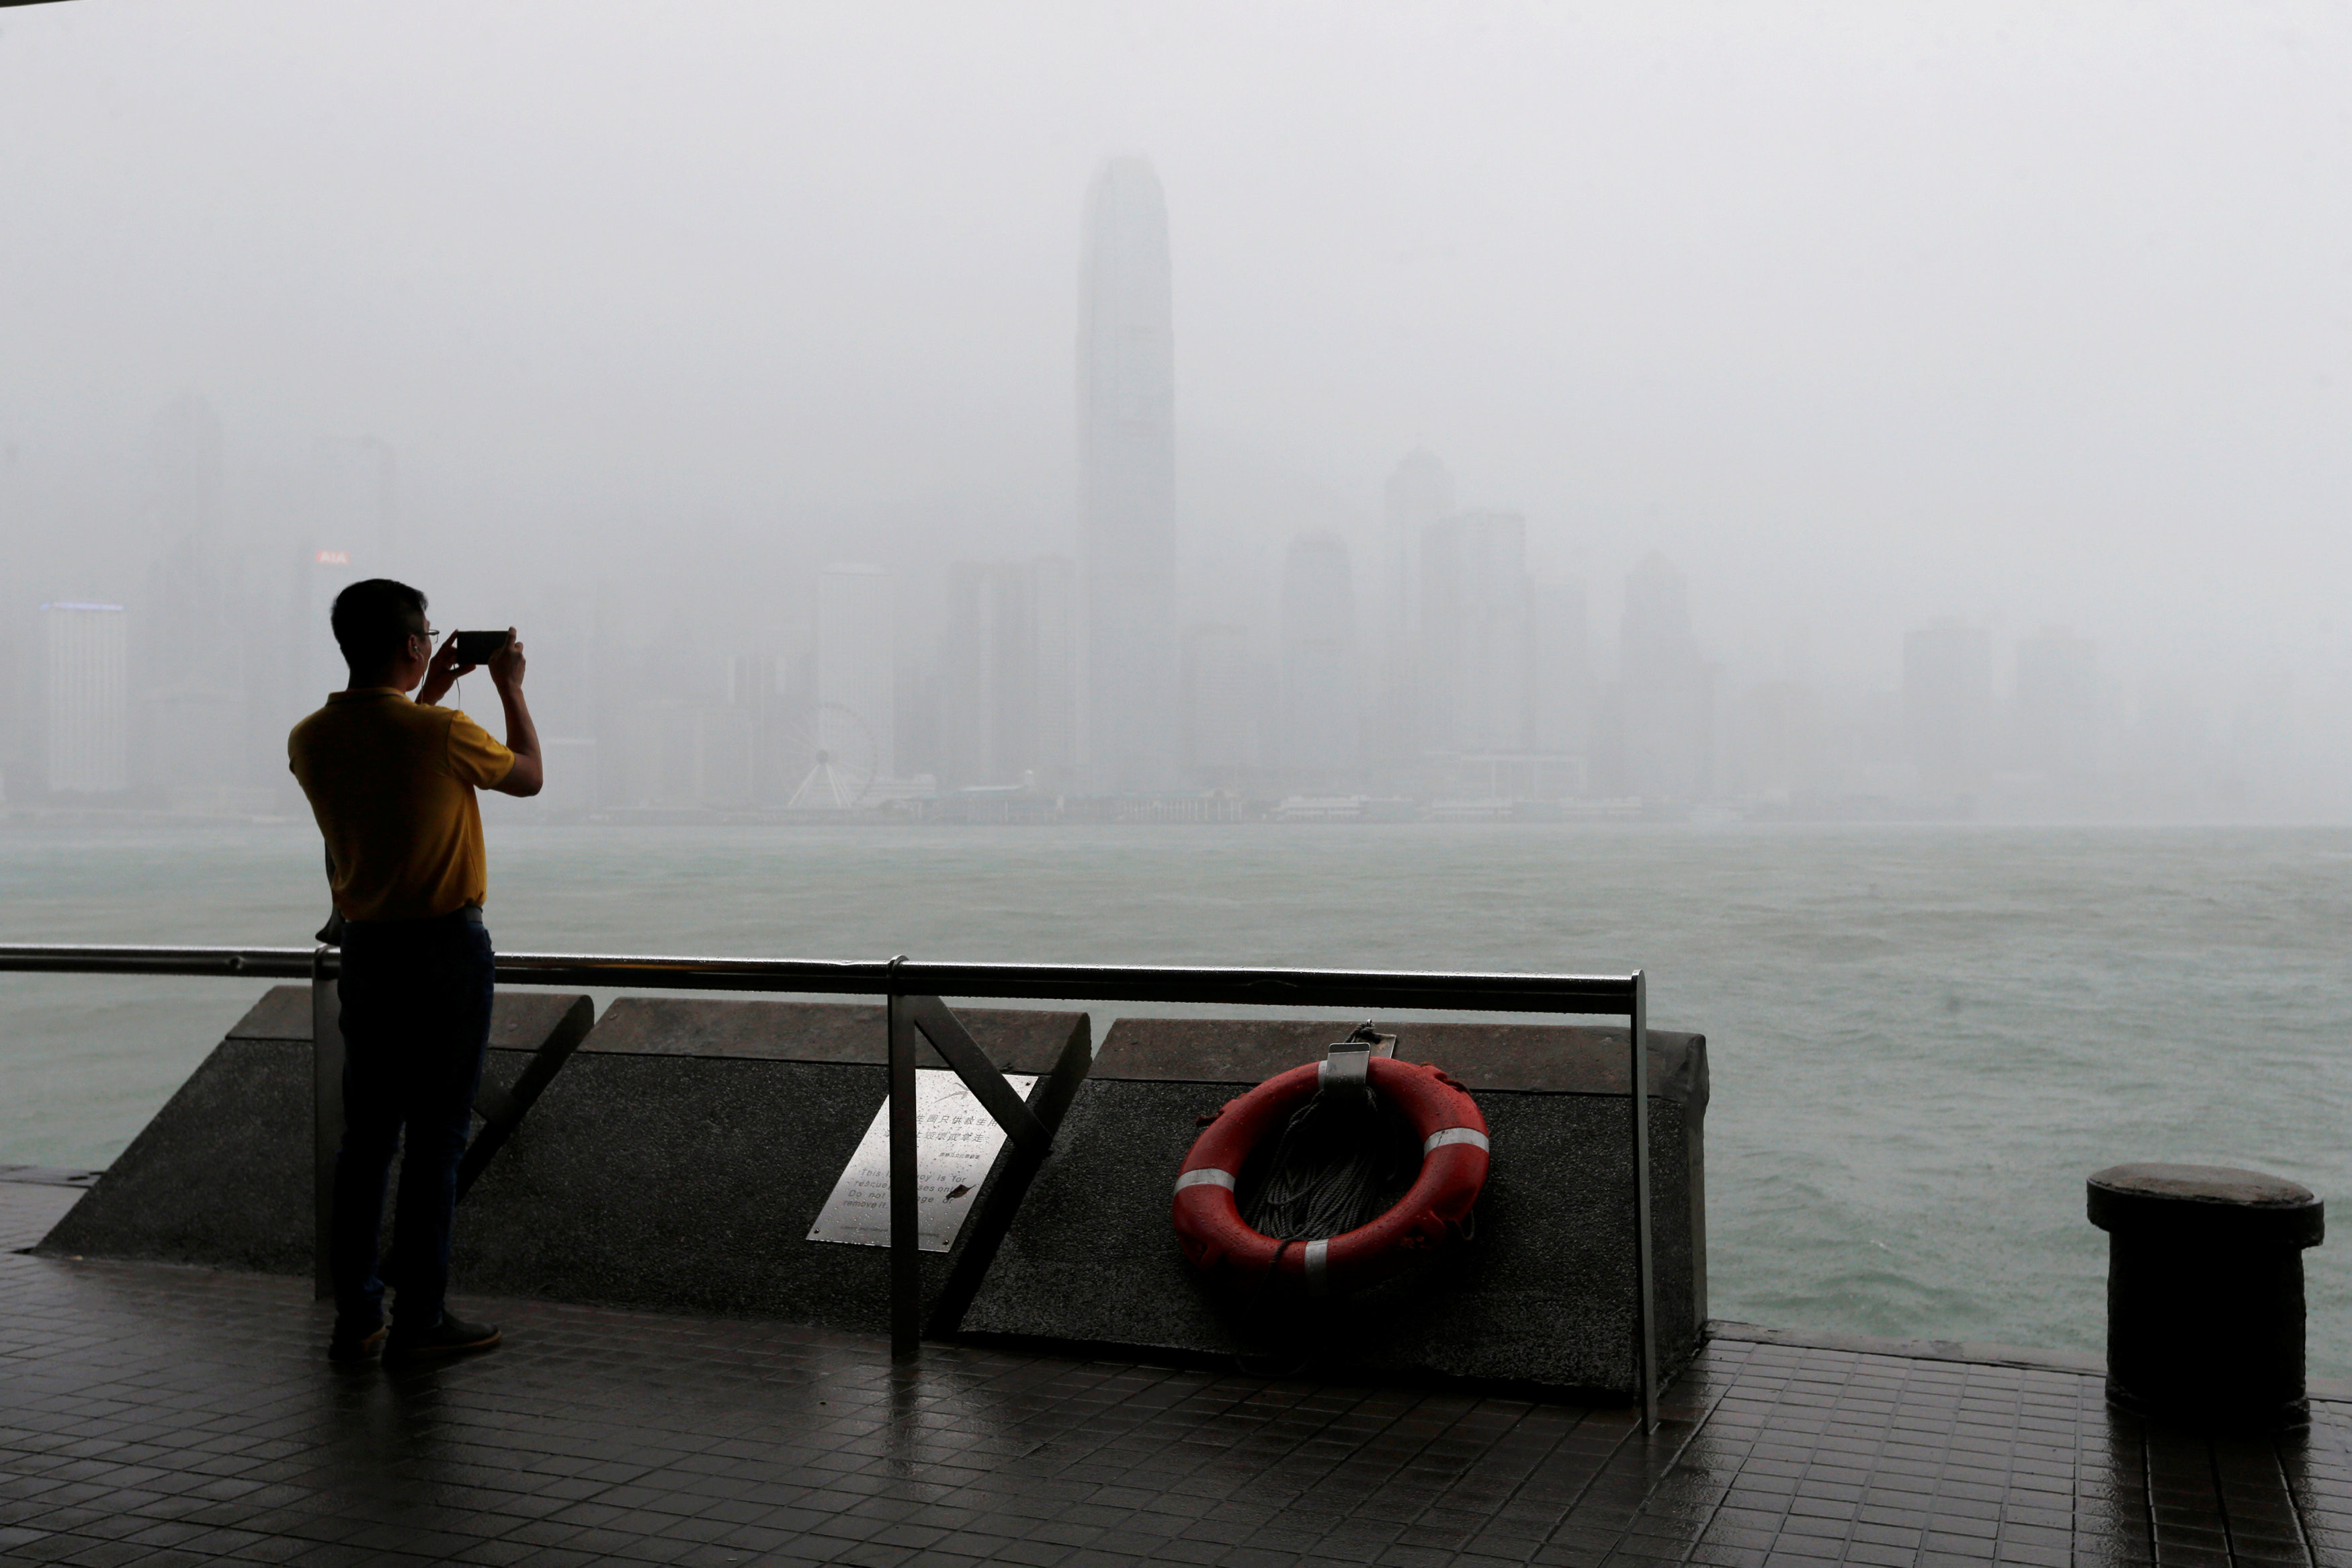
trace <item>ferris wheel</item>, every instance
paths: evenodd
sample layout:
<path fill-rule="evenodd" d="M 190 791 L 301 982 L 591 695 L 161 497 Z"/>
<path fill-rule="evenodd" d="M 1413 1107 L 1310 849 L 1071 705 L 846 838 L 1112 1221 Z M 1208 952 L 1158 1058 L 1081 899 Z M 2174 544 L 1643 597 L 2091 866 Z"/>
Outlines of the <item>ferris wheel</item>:
<path fill-rule="evenodd" d="M 819 704 L 807 722 L 795 727 L 790 737 L 791 755 L 807 761 L 806 770 L 788 803 L 791 809 L 850 810 L 860 804 L 870 790 L 877 776 L 878 750 L 871 727 L 853 709 L 838 703 Z"/>

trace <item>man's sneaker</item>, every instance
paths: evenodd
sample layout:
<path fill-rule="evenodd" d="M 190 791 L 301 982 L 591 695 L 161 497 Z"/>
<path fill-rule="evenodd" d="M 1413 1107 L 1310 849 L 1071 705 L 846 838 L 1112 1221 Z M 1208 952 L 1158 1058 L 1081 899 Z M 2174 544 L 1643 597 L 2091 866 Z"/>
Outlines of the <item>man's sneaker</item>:
<path fill-rule="evenodd" d="M 493 1348 L 501 1342 L 500 1331 L 493 1325 L 466 1322 L 446 1312 L 432 1329 L 407 1334 L 395 1328 L 384 1344 L 383 1357 L 385 1364 L 399 1364 L 436 1357 Z"/>
<path fill-rule="evenodd" d="M 338 1362 L 355 1362 L 363 1360 L 373 1354 L 384 1345 L 387 1336 L 386 1329 L 380 1324 L 369 1326 L 358 1325 L 348 1326 L 339 1323 L 331 1335 L 328 1354 L 331 1360 Z"/>

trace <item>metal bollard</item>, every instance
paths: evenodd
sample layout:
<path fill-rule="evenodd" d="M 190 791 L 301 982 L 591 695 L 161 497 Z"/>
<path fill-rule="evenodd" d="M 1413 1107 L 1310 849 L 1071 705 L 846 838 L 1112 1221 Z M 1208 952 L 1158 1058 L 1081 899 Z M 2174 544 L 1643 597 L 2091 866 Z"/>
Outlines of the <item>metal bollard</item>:
<path fill-rule="evenodd" d="M 2088 1178 L 2088 1218 L 2110 1235 L 2107 1396 L 2114 1404 L 2140 1414 L 2197 1426 L 2272 1429 L 2305 1418 L 2305 1309 L 2301 1253 L 2324 1237 L 2324 1205 L 2309 1189 L 2284 1178 L 2240 1168 L 2135 1163 L 2111 1167 Z"/>

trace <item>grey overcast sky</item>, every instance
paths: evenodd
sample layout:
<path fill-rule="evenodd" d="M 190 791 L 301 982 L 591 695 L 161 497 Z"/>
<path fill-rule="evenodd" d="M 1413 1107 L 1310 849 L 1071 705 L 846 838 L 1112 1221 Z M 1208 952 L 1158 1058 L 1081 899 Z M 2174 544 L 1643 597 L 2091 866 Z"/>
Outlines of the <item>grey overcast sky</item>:
<path fill-rule="evenodd" d="M 55 474 L 128 463 L 158 404 L 189 388 L 215 401 L 238 462 L 289 461 L 318 435 L 378 434 L 401 451 L 406 503 L 452 537 L 500 532 L 523 553 L 697 515 L 803 551 L 850 549 L 871 518 L 919 515 L 958 553 L 1072 546 L 1075 279 L 1083 187 L 1108 155 L 1146 153 L 1167 185 L 1172 232 L 1184 515 L 1198 578 L 1224 559 L 1273 561 L 1294 528 L 1338 524 L 1369 539 L 1381 478 L 1417 443 L 1446 459 L 1467 503 L 1523 509 L 1547 572 L 1585 574 L 1604 631 L 1626 566 L 1654 547 L 1684 566 L 1709 642 L 1769 649 L 1801 622 L 1821 658 L 1885 679 L 1903 627 L 1956 612 L 2012 635 L 2059 621 L 2098 637 L 2123 668 L 2220 668 L 2347 660 L 2352 549 L 2352 10 L 2343 6 L 2066 4 L 885 5 L 78 0 L 0 13 L 0 440 Z M 10 529 L 68 527 L 53 486 Z"/>

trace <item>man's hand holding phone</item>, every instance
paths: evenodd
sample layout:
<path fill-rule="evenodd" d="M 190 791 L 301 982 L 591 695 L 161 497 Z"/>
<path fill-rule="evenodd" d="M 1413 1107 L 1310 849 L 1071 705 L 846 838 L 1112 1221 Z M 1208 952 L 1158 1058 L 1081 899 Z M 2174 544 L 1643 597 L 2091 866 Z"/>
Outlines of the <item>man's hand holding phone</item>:
<path fill-rule="evenodd" d="M 494 634 L 501 639 L 499 646 L 485 661 L 494 685 L 502 695 L 520 689 L 525 676 L 526 664 L 523 646 L 511 627 L 504 632 Z"/>
<path fill-rule="evenodd" d="M 436 706 L 455 684 L 471 667 L 462 663 L 459 652 L 459 639 L 463 633 L 451 632 L 430 659 L 425 675 L 415 697 L 420 705 Z"/>
<path fill-rule="evenodd" d="M 520 685 L 525 668 L 522 647 L 512 627 L 500 631 L 460 631 L 450 633 L 433 656 L 416 698 L 420 704 L 437 705 L 457 680 L 479 667 L 488 666 L 493 683 L 502 694 Z"/>

